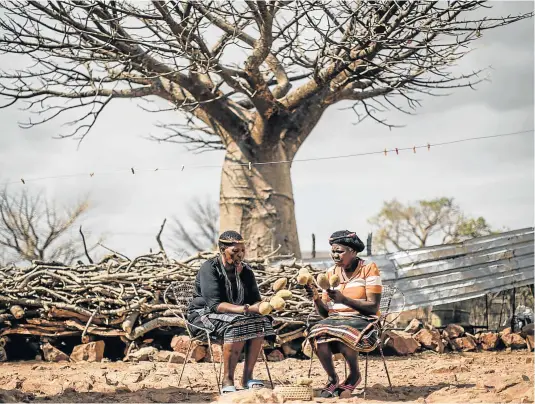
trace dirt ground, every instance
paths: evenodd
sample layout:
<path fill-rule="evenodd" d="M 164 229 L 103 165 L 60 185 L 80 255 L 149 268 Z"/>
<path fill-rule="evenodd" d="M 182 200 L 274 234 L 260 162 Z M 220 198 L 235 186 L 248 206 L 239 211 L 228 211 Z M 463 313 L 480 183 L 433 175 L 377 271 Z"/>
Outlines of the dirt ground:
<path fill-rule="evenodd" d="M 181 365 L 175 364 L 143 362 L 136 364 L 118 362 L 114 363 L 73 363 L 20 362 L 0 364 L 0 402 L 130 402 L 209 402 L 218 400 L 213 363 L 187 364 L 185 378 L 178 388 L 177 383 Z M 456 353 L 438 355 L 430 351 L 408 357 L 387 357 L 388 365 L 394 387 L 391 392 L 386 389 L 388 385 L 380 357 L 376 356 L 370 357 L 366 402 L 413 402 L 426 403 L 449 402 L 533 402 L 534 397 L 533 390 L 534 386 L 533 353 L 523 350 L 508 352 Z M 275 385 L 289 384 L 306 375 L 308 371 L 309 361 L 287 359 L 280 362 L 269 362 Z M 315 360 L 312 371 L 315 388 L 320 388 L 326 380 L 319 363 Z M 364 402 L 362 391 L 348 399 L 315 399 L 319 402 Z M 260 362 L 257 366 L 257 377 L 265 379 L 266 375 L 264 364 Z M 281 397 L 267 395 L 257 398 L 256 402 L 276 401 Z M 218 401 L 249 402 L 238 395 L 237 399 L 227 395 Z M 337 362 L 339 373 L 343 378 L 343 362 Z M 236 371 L 238 376 L 242 370 L 241 363 Z"/>

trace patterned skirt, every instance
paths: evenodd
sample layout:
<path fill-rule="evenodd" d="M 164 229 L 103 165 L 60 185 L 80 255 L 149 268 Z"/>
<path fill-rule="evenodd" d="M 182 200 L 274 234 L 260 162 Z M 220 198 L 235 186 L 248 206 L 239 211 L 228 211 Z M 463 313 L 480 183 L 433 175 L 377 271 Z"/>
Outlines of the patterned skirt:
<path fill-rule="evenodd" d="M 320 321 L 311 328 L 307 337 L 313 347 L 317 348 L 317 344 L 333 342 L 339 342 L 358 352 L 371 352 L 377 347 L 378 341 L 378 333 L 373 321 L 358 315 L 344 316 L 330 316 Z M 332 346 L 333 353 L 338 353 L 336 346 Z"/>
<path fill-rule="evenodd" d="M 269 339 L 276 336 L 269 317 L 251 313 L 246 315 L 230 313 L 216 313 L 206 312 L 206 309 L 192 310 L 188 316 L 188 321 L 193 325 L 190 330 L 194 336 L 199 336 L 207 330 L 210 331 L 210 334 L 213 339 L 224 343 L 229 343 L 245 341 L 251 339 L 262 337 Z"/>

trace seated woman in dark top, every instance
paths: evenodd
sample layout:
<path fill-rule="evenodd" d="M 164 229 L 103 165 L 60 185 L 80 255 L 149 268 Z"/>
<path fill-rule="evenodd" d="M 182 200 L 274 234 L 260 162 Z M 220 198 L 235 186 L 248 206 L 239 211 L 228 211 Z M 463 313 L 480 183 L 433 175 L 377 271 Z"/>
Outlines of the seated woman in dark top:
<path fill-rule="evenodd" d="M 219 238 L 219 246 L 220 254 L 214 258 L 206 261 L 200 268 L 196 279 L 194 297 L 188 311 L 188 321 L 194 325 L 208 329 L 212 331 L 211 335 L 223 342 L 223 358 L 224 372 L 222 383 L 224 393 L 236 391 L 234 384 L 234 374 L 241 352 L 245 348 L 245 361 L 242 382 L 243 388 L 263 387 L 263 382 L 253 379 L 253 371 L 265 337 L 275 335 L 270 319 L 259 314 L 260 295 L 253 271 L 243 260 L 245 253 L 244 240 L 239 233 L 232 231 L 225 231 Z M 193 332 L 197 334 L 203 331 L 193 327 Z"/>

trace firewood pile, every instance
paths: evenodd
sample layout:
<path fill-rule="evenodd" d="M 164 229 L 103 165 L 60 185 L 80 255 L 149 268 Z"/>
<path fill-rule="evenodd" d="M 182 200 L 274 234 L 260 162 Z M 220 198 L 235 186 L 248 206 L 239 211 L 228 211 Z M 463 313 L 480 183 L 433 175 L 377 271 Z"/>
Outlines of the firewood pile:
<path fill-rule="evenodd" d="M 85 264 L 81 262 L 70 267 L 60 263 L 35 261 L 28 267 L 9 266 L 0 268 L 0 337 L 16 334 L 58 338 L 80 336 L 82 344 L 101 337 L 119 337 L 126 343 L 140 339 L 149 331 L 179 327 L 184 328 L 184 320 L 178 315 L 180 307 L 163 298 L 166 289 L 174 281 L 193 281 L 200 266 L 205 260 L 214 257 L 214 252 L 202 252 L 181 261 L 170 259 L 163 250 L 157 253 L 144 255 L 131 259 L 119 253 L 109 254 L 97 263 Z M 292 292 L 282 311 L 270 313 L 275 319 L 274 325 L 279 334 L 276 342 L 280 344 L 302 336 L 307 315 L 312 311 L 312 304 L 297 281 L 300 266 L 293 258 L 272 255 L 267 257 L 248 261 L 254 271 L 261 294 L 267 302 L 274 293 L 273 284 L 282 277 L 288 278 L 286 288 Z M 308 267 L 308 271 L 313 275 L 321 271 Z M 283 262 L 276 265 L 272 262 Z"/>

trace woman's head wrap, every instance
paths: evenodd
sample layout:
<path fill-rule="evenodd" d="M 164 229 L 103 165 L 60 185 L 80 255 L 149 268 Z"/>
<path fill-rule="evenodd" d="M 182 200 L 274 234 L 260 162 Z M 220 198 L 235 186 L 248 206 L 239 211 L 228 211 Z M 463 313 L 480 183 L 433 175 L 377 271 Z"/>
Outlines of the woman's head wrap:
<path fill-rule="evenodd" d="M 218 245 L 220 249 L 223 249 L 233 244 L 238 243 L 245 243 L 245 241 L 242 236 L 238 232 L 229 230 L 231 231 L 226 231 L 222 233 L 219 237 L 218 241 Z"/>
<path fill-rule="evenodd" d="M 347 230 L 343 230 L 341 231 L 337 231 L 332 234 L 329 239 L 329 245 L 336 244 L 343 245 L 349 247 L 357 252 L 361 252 L 365 249 L 365 245 L 355 233 Z"/>

